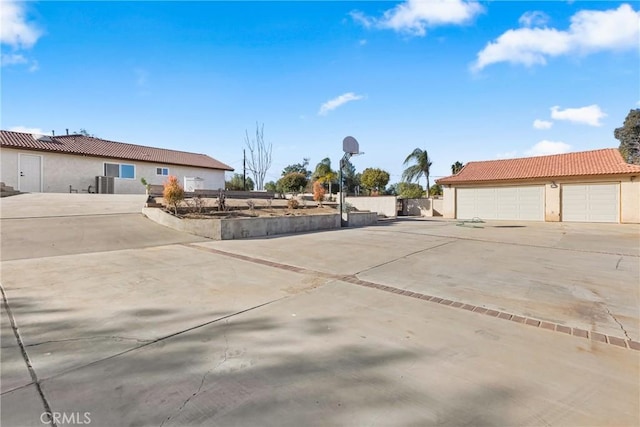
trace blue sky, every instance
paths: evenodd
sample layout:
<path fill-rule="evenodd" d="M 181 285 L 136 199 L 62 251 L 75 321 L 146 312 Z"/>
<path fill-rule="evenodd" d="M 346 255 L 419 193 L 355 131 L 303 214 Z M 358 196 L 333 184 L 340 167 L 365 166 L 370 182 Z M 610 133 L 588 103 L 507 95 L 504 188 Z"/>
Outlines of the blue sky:
<path fill-rule="evenodd" d="M 400 181 L 405 157 L 416 147 L 428 150 L 433 163 L 431 177 L 448 176 L 451 163 L 618 147 L 612 131 L 621 125 L 630 109 L 640 107 L 640 15 L 637 2 L 489 1 L 440 0 L 393 2 L 11 2 L 2 0 L 0 37 L 2 44 L 2 129 L 61 134 L 83 128 L 104 139 L 204 153 L 228 164 L 241 173 L 245 133 L 254 134 L 256 123 L 264 124 L 265 140 L 273 144 L 273 161 L 266 180 L 278 180 L 283 167 L 309 157 L 312 166 L 329 156 L 335 168 L 342 153 L 342 139 L 349 134 L 357 138 L 364 155 L 352 158 L 357 170 L 377 166 L 391 173 L 391 183 Z"/>

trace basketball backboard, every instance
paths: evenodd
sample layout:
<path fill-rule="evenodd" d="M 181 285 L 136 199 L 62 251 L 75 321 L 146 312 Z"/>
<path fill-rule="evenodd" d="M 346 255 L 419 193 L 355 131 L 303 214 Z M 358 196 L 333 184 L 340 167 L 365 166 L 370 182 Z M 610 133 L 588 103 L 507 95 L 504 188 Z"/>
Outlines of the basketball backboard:
<path fill-rule="evenodd" d="M 354 137 L 348 136 L 344 138 L 343 143 L 343 151 L 350 154 L 354 155 L 359 153 L 359 143 Z"/>

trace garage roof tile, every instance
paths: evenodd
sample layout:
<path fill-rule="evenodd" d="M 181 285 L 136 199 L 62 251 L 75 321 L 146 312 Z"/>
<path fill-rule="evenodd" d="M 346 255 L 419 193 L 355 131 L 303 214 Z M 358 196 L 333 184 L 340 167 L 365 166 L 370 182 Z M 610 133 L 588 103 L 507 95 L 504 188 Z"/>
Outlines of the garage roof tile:
<path fill-rule="evenodd" d="M 0 135 L 0 142 L 2 147 L 62 153 L 67 154 L 99 157 L 133 161 L 140 161 L 161 164 L 170 164 L 232 171 L 233 168 L 207 155 L 167 149 L 150 147 L 106 140 L 98 138 L 80 135 L 49 136 L 1 130 Z"/>
<path fill-rule="evenodd" d="M 640 166 L 626 163 L 617 149 L 612 148 L 597 150 L 544 156 L 486 161 L 469 162 L 457 174 L 437 180 L 437 184 L 451 184 L 490 181 L 520 180 L 542 178 L 612 175 L 640 174 Z"/>

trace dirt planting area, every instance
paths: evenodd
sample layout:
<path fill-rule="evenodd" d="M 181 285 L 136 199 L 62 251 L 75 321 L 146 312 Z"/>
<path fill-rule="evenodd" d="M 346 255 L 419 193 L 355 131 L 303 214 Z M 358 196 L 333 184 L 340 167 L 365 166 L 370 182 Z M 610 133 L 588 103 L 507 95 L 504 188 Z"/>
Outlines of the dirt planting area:
<path fill-rule="evenodd" d="M 332 213 L 337 212 L 338 206 L 336 202 L 326 202 L 320 207 L 317 202 L 308 200 L 304 198 L 286 199 L 240 199 L 226 198 L 221 206 L 218 198 L 202 198 L 187 198 L 178 205 L 178 216 L 184 218 L 221 218 L 244 217 L 267 217 L 290 216 L 299 216 Z M 169 212 L 173 214 L 173 209 L 168 207 L 162 197 L 155 197 L 155 203 L 160 204 Z"/>

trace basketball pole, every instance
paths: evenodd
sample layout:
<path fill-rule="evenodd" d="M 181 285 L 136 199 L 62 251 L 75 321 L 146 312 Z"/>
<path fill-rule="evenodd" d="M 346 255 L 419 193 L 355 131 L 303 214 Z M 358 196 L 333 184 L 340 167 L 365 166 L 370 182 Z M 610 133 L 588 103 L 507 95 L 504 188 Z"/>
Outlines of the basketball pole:
<path fill-rule="evenodd" d="M 348 227 L 348 213 L 345 208 L 345 202 L 343 176 L 343 170 L 352 155 L 364 154 L 359 151 L 359 143 L 354 137 L 348 136 L 343 139 L 343 150 L 344 154 L 340 162 L 340 169 L 339 173 L 340 185 L 340 205 L 339 203 L 341 227 Z"/>
<path fill-rule="evenodd" d="M 341 223 L 341 227 L 348 226 L 348 213 L 344 211 L 344 194 L 343 169 L 346 165 L 347 161 L 351 158 L 352 154 L 347 152 L 346 151 L 339 163 L 340 168 L 339 169 L 340 193 L 340 200 L 339 207 Z"/>

